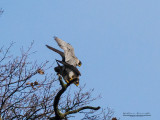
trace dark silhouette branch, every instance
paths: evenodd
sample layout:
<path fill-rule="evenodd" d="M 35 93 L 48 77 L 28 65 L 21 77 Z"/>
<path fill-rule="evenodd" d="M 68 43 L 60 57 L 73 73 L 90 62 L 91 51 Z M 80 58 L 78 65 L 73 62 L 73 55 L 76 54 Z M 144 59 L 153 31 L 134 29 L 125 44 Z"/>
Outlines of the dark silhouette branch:
<path fill-rule="evenodd" d="M 81 111 L 86 109 L 95 110 L 99 110 L 100 108 L 101 107 L 96 107 L 88 106 L 84 106 L 86 107 L 82 107 L 76 110 L 70 111 L 65 113 L 64 115 L 67 116 L 67 115 L 77 113 Z"/>
<path fill-rule="evenodd" d="M 63 114 L 59 111 L 58 106 L 60 99 L 61 96 L 66 90 L 74 81 L 74 80 L 67 84 L 64 84 L 63 80 L 62 82 L 62 78 L 63 77 L 59 76 L 59 81 L 62 88 L 61 89 L 57 94 L 55 97 L 53 107 L 54 105 L 55 116 L 54 120 L 56 118 L 58 120 L 63 119 L 65 117 L 64 114 Z"/>
<path fill-rule="evenodd" d="M 64 84 L 63 80 L 62 82 L 62 78 L 59 74 L 59 79 L 58 79 L 60 83 L 61 87 L 61 89 L 57 94 L 55 97 L 53 106 L 54 108 L 55 113 L 55 117 L 50 118 L 50 120 L 57 120 L 68 119 L 66 117 L 67 115 L 77 113 L 81 111 L 86 109 L 95 110 L 99 110 L 100 108 L 101 107 L 97 107 L 87 106 L 81 107 L 75 110 L 64 112 L 66 113 L 62 113 L 58 108 L 58 106 L 60 99 L 61 95 L 63 94 L 72 83 L 75 83 L 73 82 L 77 79 L 73 80 L 67 84 Z"/>

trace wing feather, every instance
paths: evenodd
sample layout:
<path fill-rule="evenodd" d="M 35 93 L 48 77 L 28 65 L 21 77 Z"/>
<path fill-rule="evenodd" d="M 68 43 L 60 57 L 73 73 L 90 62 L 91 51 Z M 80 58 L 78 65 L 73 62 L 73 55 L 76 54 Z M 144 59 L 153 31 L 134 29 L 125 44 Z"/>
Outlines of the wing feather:
<path fill-rule="evenodd" d="M 77 75 L 81 75 L 80 71 L 75 67 L 74 66 L 62 61 L 56 60 L 57 61 L 70 69 L 74 71 Z"/>
<path fill-rule="evenodd" d="M 74 48 L 68 43 L 67 43 L 61 39 L 57 37 L 54 37 L 55 41 L 58 43 L 59 47 L 63 49 L 64 51 L 65 57 L 65 61 L 70 64 L 74 66 L 76 66 L 76 64 L 75 57 L 77 59 L 74 52 Z"/>
<path fill-rule="evenodd" d="M 55 52 L 59 54 L 60 56 L 61 54 L 62 60 L 65 60 L 65 56 L 63 52 L 48 45 L 46 45 L 46 47 Z"/>

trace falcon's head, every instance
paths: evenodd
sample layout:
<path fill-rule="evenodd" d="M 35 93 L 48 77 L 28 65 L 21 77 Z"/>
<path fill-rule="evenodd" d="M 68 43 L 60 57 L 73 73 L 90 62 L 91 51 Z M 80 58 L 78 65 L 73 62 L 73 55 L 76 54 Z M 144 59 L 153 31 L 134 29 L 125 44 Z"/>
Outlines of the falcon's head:
<path fill-rule="evenodd" d="M 79 67 L 83 64 L 82 63 L 79 59 L 78 65 Z"/>
<path fill-rule="evenodd" d="M 74 83 L 77 87 L 79 84 L 79 78 L 75 78 L 77 79 L 74 81 Z"/>

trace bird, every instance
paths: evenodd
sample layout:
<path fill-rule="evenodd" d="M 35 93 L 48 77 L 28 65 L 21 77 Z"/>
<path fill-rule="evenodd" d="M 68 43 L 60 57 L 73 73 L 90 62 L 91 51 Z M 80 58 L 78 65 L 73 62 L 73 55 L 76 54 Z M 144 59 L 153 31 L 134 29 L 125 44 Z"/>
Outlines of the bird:
<path fill-rule="evenodd" d="M 54 37 L 55 42 L 56 41 L 60 48 L 64 50 L 64 52 L 63 52 L 48 45 L 46 45 L 47 47 L 55 52 L 56 52 L 61 55 L 62 59 L 62 61 L 74 66 L 79 66 L 79 68 L 82 64 L 82 62 L 75 56 L 74 49 L 69 43 L 67 43 L 61 39 L 57 37 Z"/>
<path fill-rule="evenodd" d="M 69 64 L 62 61 L 56 60 L 56 61 L 58 65 L 58 66 L 54 68 L 58 75 L 59 73 L 63 78 L 67 84 L 68 83 L 71 82 L 73 80 L 75 81 L 73 82 L 77 87 L 79 84 L 79 77 L 81 74 L 77 68 L 71 65 L 69 65 Z M 60 66 L 59 63 L 63 64 L 63 66 Z"/>
<path fill-rule="evenodd" d="M 74 79 L 74 80 L 77 79 L 74 83 L 75 83 L 77 87 L 79 84 L 79 77 L 81 74 L 77 68 L 75 67 L 78 66 L 80 67 L 82 64 L 82 62 L 75 56 L 74 49 L 69 43 L 67 43 L 59 38 L 58 37 L 54 37 L 54 39 L 57 43 L 60 48 L 64 50 L 64 52 L 61 51 L 48 45 L 46 45 L 46 47 L 53 51 L 57 53 L 62 57 L 62 61 L 56 60 L 56 61 L 58 65 L 58 66 L 53 69 L 57 72 L 57 74 L 63 75 L 62 76 L 67 83 L 68 83 Z M 62 66 L 61 67 L 58 63 L 58 62 L 62 64 L 64 65 Z"/>

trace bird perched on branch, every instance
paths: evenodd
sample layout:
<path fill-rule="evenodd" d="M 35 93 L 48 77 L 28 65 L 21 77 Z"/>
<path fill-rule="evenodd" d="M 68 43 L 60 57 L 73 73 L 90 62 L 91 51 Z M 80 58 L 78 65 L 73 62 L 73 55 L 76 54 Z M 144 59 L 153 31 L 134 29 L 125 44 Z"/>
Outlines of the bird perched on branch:
<path fill-rule="evenodd" d="M 58 75 L 59 74 L 62 76 L 66 83 L 68 83 L 73 80 L 75 81 L 73 82 L 77 87 L 79 84 L 79 77 L 81 74 L 77 68 L 71 65 L 69 65 L 69 64 L 62 61 L 56 60 L 56 61 L 58 65 L 58 66 L 54 68 Z M 63 66 L 60 66 L 59 63 L 63 64 Z"/>
<path fill-rule="evenodd" d="M 56 60 L 58 65 L 59 66 L 55 67 L 55 72 L 56 70 L 57 74 L 63 75 L 62 76 L 67 83 L 68 83 L 72 80 L 74 79 L 75 80 L 76 78 L 76 81 L 74 82 L 77 87 L 79 84 L 79 76 L 81 75 L 79 71 L 76 67 L 77 66 L 81 66 L 81 64 L 82 64 L 80 60 L 75 56 L 74 49 L 70 44 L 65 42 L 65 41 L 62 40 L 57 37 L 54 37 L 55 41 L 58 43 L 59 47 L 63 49 L 65 51 L 63 52 L 48 45 L 46 45 L 49 49 L 57 53 L 62 56 L 62 61 Z M 59 63 L 63 64 L 63 66 L 60 66 Z"/>

